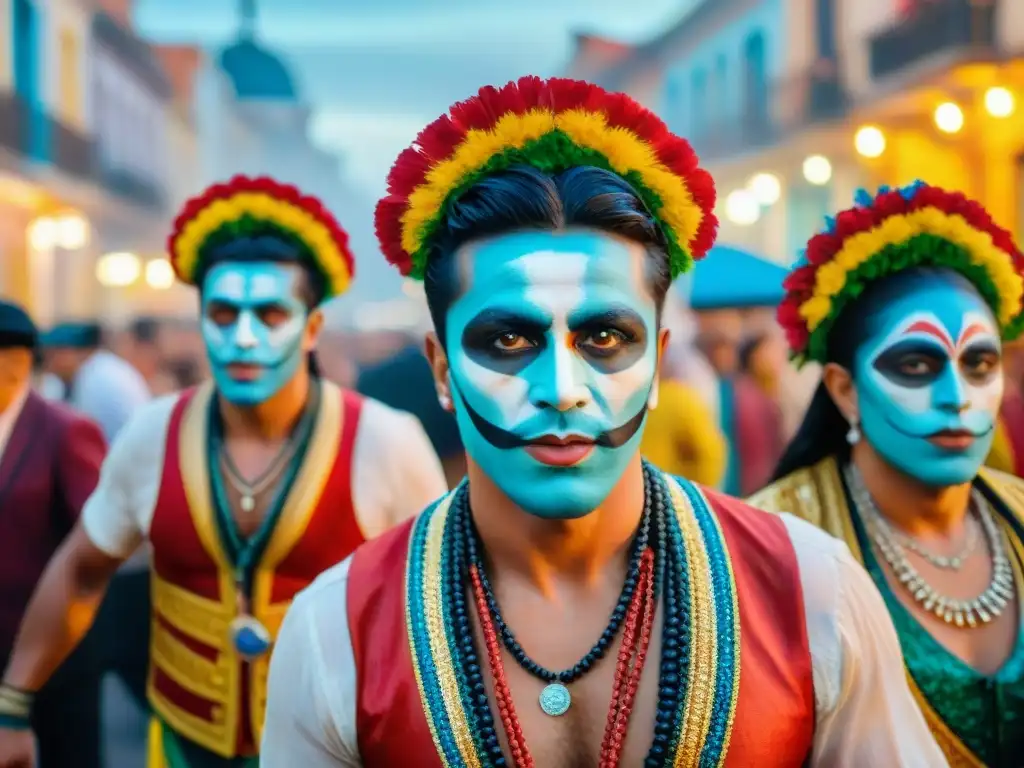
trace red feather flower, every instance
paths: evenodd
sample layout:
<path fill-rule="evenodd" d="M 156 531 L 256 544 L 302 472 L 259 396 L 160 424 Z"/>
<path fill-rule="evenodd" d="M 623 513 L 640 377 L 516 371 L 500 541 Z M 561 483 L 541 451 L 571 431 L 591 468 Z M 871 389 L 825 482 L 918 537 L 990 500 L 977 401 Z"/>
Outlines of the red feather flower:
<path fill-rule="evenodd" d="M 244 193 L 261 194 L 282 201 L 301 209 L 325 228 L 343 260 L 349 279 L 355 275 L 354 258 L 349 246 L 348 234 L 318 198 L 304 194 L 294 185 L 282 183 L 268 177 L 252 177 L 237 175 L 225 183 L 216 183 L 207 188 L 202 194 L 187 201 L 174 221 L 172 231 L 167 240 L 168 253 L 172 255 L 172 263 L 178 271 L 178 265 L 174 263 L 175 242 L 194 219 L 204 210 L 218 200 L 229 200 Z M 178 274 L 184 280 L 189 282 L 192 276 Z M 321 256 L 310 245 L 315 257 Z M 292 233 L 298 237 L 301 233 Z"/>
<path fill-rule="evenodd" d="M 505 115 L 522 115 L 538 108 L 558 114 L 571 110 L 583 110 L 602 114 L 608 127 L 632 134 L 649 145 L 661 163 L 681 180 L 701 214 L 701 219 L 688 243 L 678 243 L 681 249 L 672 264 L 683 264 L 690 259 L 701 259 L 714 243 L 718 224 L 712 212 L 715 204 L 715 189 L 711 176 L 698 167 L 697 157 L 686 141 L 672 134 L 660 118 L 625 94 L 610 93 L 591 83 L 563 78 L 544 79 L 534 76 L 527 76 L 500 87 L 484 86 L 475 96 L 455 104 L 442 116 L 423 129 L 412 146 L 400 154 L 387 178 L 387 196 L 379 202 L 375 217 L 375 225 L 382 252 L 388 260 L 406 274 L 424 265 L 412 263 L 422 255 L 406 252 L 403 246 L 402 220 L 413 192 L 425 183 L 432 168 L 450 158 L 471 131 L 491 130 Z"/>

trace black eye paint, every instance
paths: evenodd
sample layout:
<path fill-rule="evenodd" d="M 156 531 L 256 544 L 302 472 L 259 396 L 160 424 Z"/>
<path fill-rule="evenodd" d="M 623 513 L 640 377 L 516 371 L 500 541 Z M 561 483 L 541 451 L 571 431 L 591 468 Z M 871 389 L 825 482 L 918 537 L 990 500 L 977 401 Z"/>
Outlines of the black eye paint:
<path fill-rule="evenodd" d="M 878 372 L 893 383 L 906 388 L 921 388 L 929 385 L 937 379 L 944 367 L 951 363 L 947 351 L 938 345 L 919 339 L 909 339 L 897 343 L 885 351 L 874 361 L 873 366 Z"/>
<path fill-rule="evenodd" d="M 641 316 L 628 307 L 617 307 L 600 312 L 589 314 L 576 314 L 570 317 L 570 329 L 575 333 L 577 349 L 590 365 L 603 374 L 613 374 L 627 369 L 639 361 L 647 351 L 647 328 Z M 600 344 L 603 334 L 609 334 L 616 342 L 607 346 Z"/>
<path fill-rule="evenodd" d="M 543 322 L 536 318 L 496 309 L 489 309 L 481 312 L 468 322 L 461 337 L 462 346 L 467 356 L 477 364 L 483 367 L 505 375 L 516 375 L 537 358 L 546 346 L 546 335 L 551 323 Z M 517 336 L 529 343 L 513 349 L 502 349 L 500 339 L 507 335 Z"/>
<path fill-rule="evenodd" d="M 990 341 L 980 341 L 969 345 L 960 355 L 960 366 L 966 376 L 976 383 L 983 383 L 988 381 L 1001 369 L 1002 355 L 999 346 Z"/>

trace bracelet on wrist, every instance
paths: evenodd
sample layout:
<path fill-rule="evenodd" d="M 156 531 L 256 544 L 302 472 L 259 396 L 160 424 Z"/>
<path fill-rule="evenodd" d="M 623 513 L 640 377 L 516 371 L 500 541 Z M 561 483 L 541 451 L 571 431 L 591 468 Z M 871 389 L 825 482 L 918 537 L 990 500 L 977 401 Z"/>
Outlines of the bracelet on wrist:
<path fill-rule="evenodd" d="M 11 730 L 27 730 L 31 729 L 31 721 L 29 717 L 24 717 L 2 714 L 0 714 L 0 728 Z"/>
<path fill-rule="evenodd" d="M 22 690 L 6 684 L 0 684 L 0 727 L 16 729 L 29 728 L 33 704 L 35 696 L 32 692 Z"/>

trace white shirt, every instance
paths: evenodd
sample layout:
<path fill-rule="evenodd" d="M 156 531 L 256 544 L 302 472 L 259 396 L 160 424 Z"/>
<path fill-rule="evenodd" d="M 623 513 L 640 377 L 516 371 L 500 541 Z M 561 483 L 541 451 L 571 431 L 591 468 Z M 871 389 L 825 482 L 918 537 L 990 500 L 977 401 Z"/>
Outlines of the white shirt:
<path fill-rule="evenodd" d="M 796 551 L 800 572 L 812 664 L 816 713 L 816 724 L 811 765 L 815 768 L 942 768 L 946 762 L 908 688 L 898 638 L 880 594 L 844 543 L 791 515 L 781 515 Z M 346 607 L 349 560 L 325 572 L 295 599 L 280 631 L 271 665 L 268 702 L 261 753 L 262 768 L 356 768 L 361 765 L 356 732 L 357 681 Z"/>
<path fill-rule="evenodd" d="M 447 486 L 441 465 L 419 421 L 412 415 L 392 409 L 374 400 L 364 399 L 356 434 L 351 468 L 353 501 L 356 519 L 365 538 L 375 537 L 397 523 L 418 513 L 446 492 Z M 112 557 L 127 558 L 146 539 L 152 520 L 162 477 L 169 422 L 178 394 L 159 398 L 143 407 L 117 437 L 102 467 L 99 485 L 83 507 L 82 525 L 93 544 Z"/>
<path fill-rule="evenodd" d="M 108 443 L 113 442 L 119 432 L 131 418 L 139 407 L 150 401 L 151 395 L 144 377 L 126 360 L 106 350 L 97 350 L 81 365 L 74 378 L 71 391 L 70 405 L 85 414 L 99 425 Z"/>

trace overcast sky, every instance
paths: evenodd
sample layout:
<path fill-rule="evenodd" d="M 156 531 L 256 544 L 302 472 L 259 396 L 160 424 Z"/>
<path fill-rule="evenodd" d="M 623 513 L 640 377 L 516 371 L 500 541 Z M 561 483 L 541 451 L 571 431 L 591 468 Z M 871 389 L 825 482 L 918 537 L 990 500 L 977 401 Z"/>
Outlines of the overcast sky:
<path fill-rule="evenodd" d="M 372 231 L 372 205 L 383 191 L 385 176 L 395 158 L 427 123 L 484 84 L 502 84 L 523 74 L 559 75 L 571 53 L 573 32 L 585 31 L 634 42 L 655 35 L 700 0 L 258 0 L 257 38 L 287 61 L 304 97 L 316 110 L 311 132 L 316 142 L 341 156 L 345 180 L 360 199 L 357 210 L 339 212 L 357 250 L 359 275 L 350 294 L 335 304 L 344 313 L 366 312 L 365 302 L 401 296 L 399 279 L 383 259 L 370 257 L 377 243 Z M 156 42 L 198 44 L 215 49 L 233 41 L 238 29 L 240 0 L 136 0 L 135 23 L 142 35 Z"/>
<path fill-rule="evenodd" d="M 313 132 L 315 139 L 343 154 L 351 180 L 376 195 L 391 161 L 425 123 L 437 116 L 452 102 L 472 94 L 481 84 L 500 84 L 523 74 L 557 75 L 570 55 L 573 31 L 589 31 L 633 41 L 653 35 L 688 10 L 692 0 L 368 0 L 258 0 L 258 36 L 287 58 L 306 98 L 318 108 Z M 230 40 L 237 30 L 239 0 L 137 0 L 136 23 L 145 37 L 164 42 L 198 42 L 217 47 Z"/>

